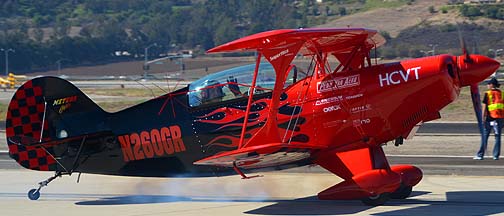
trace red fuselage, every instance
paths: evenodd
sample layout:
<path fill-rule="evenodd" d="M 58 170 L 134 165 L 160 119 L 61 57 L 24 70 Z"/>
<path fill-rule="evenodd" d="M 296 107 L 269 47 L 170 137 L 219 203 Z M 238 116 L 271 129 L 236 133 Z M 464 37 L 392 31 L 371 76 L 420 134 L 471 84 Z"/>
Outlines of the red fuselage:
<path fill-rule="evenodd" d="M 335 73 L 317 77 L 317 75 L 298 83 L 287 90 L 289 97 L 288 103 L 295 104 L 302 107 L 302 115 L 307 121 L 300 129 L 316 139 L 311 139 L 310 144 L 337 148 L 356 143 L 373 141 L 372 143 L 380 144 L 401 137 L 405 138 L 416 124 L 438 118 L 438 112 L 448 104 L 456 99 L 460 91 L 460 85 L 458 73 L 452 62 L 452 56 L 445 55 L 409 60 L 400 62 L 377 65 L 358 70 Z M 453 71 L 449 72 L 447 64 L 452 64 Z M 306 91 L 306 98 L 298 97 L 298 93 L 304 95 Z"/>

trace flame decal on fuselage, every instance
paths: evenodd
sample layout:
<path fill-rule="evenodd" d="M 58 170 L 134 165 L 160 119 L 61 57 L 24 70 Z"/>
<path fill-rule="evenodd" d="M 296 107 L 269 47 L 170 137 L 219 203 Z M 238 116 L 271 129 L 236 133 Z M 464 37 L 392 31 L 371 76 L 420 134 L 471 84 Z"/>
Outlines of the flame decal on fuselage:
<path fill-rule="evenodd" d="M 240 139 L 240 135 L 231 131 L 237 131 L 243 127 L 243 124 L 246 107 L 244 106 L 233 106 L 231 107 L 223 107 L 215 109 L 207 114 L 196 117 L 195 122 L 217 126 L 218 127 L 209 131 L 213 133 L 226 130 L 230 131 L 230 132 L 214 137 L 203 145 L 206 152 L 213 148 L 220 147 L 226 148 L 227 150 L 237 148 Z M 300 133 L 300 127 L 307 119 L 302 118 L 297 121 L 295 121 L 302 111 L 301 107 L 297 106 L 291 106 L 287 101 L 288 94 L 282 94 L 283 97 L 280 103 L 279 114 L 283 116 L 294 117 L 293 121 L 289 125 L 289 120 L 283 121 L 279 125 L 279 130 L 290 131 L 288 134 L 292 136 L 291 141 L 302 142 L 307 142 L 308 136 Z M 268 114 L 268 105 L 270 102 L 270 98 L 264 98 L 256 101 L 251 104 L 251 112 L 249 115 L 249 120 L 247 125 L 248 129 L 245 135 L 245 142 L 260 128 L 258 126 L 266 122 Z"/>

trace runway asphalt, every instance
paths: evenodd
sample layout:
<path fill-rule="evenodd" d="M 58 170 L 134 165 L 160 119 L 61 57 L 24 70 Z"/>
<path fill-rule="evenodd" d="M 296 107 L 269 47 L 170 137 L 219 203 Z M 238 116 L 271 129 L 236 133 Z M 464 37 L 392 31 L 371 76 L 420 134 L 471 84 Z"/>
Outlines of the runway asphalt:
<path fill-rule="evenodd" d="M 1 180 L 0 205 L 1 215 L 38 215 L 42 216 L 107 215 L 135 216 L 144 215 L 271 215 L 419 215 L 504 215 L 504 176 L 495 177 L 481 176 L 475 177 L 426 175 L 419 185 L 415 187 L 411 197 L 404 200 L 391 200 L 382 206 L 376 207 L 365 206 L 359 201 L 321 201 L 316 198 L 317 193 L 339 182 L 339 178 L 331 174 L 315 173 L 310 174 L 288 173 L 262 173 L 264 177 L 242 180 L 237 176 L 186 179 L 138 178 L 92 175 L 82 175 L 80 183 L 76 183 L 76 176 L 59 178 L 42 190 L 41 199 L 32 202 L 26 198 L 26 191 L 35 186 L 36 182 L 48 177 L 48 173 L 19 170 L 0 170 Z"/>
<path fill-rule="evenodd" d="M 419 133 L 419 135 L 397 147 L 391 144 L 383 147 L 391 164 L 412 164 L 422 168 L 425 177 L 414 190 L 412 197 L 404 200 L 390 200 L 385 206 L 373 207 L 365 206 L 359 201 L 321 201 L 316 198 L 317 193 L 341 181 L 338 177 L 317 166 L 307 166 L 288 170 L 260 173 L 263 177 L 243 181 L 238 175 L 224 177 L 202 178 L 137 178 L 83 174 L 80 183 L 76 183 L 76 175 L 59 178 L 43 189 L 41 198 L 37 201 L 30 201 L 26 196 L 28 190 L 37 186 L 37 182 L 43 181 L 54 174 L 47 172 L 30 171 L 23 169 L 5 154 L 0 154 L 0 215 L 43 215 L 53 216 L 84 215 L 114 215 L 129 216 L 150 215 L 333 215 L 487 215 L 504 215 L 504 159 L 495 161 L 489 158 L 482 161 L 472 160 L 472 156 L 478 147 L 480 137 L 476 134 L 453 134 Z"/>

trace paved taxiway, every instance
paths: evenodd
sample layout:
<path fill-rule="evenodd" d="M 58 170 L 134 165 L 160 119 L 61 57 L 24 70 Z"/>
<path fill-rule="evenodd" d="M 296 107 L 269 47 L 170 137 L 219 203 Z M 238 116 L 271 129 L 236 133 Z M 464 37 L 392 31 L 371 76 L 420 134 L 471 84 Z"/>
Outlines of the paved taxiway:
<path fill-rule="evenodd" d="M 418 186 L 414 188 L 413 196 L 404 200 L 392 200 L 382 207 L 366 207 L 359 201 L 321 201 L 316 199 L 316 193 L 341 181 L 338 177 L 328 173 L 319 167 L 306 167 L 274 172 L 261 173 L 264 177 L 242 180 L 237 176 L 207 178 L 177 179 L 120 177 L 83 174 L 80 183 L 76 183 L 77 175 L 58 178 L 43 190 L 39 201 L 29 201 L 26 196 L 27 191 L 36 186 L 36 183 L 49 177 L 53 173 L 29 171 L 22 169 L 5 155 L 0 156 L 0 215 L 117 215 L 125 216 L 136 215 L 330 215 L 504 215 L 504 160 L 495 160 L 474 161 L 471 157 L 480 137 L 472 135 L 420 135 L 398 148 L 391 144 L 384 147 L 391 164 L 414 164 L 422 168 L 425 174 L 424 178 Z"/>
<path fill-rule="evenodd" d="M 0 203 L 1 215 L 48 215 L 52 216 L 63 215 L 119 215 L 123 216 L 136 215 L 282 215 L 443 215 L 504 215 L 504 177 L 430 176 L 425 176 L 421 183 L 416 187 L 412 197 L 404 200 L 391 200 L 385 206 L 373 207 L 365 206 L 359 201 L 319 201 L 314 195 L 318 192 L 340 181 L 338 177 L 325 173 L 302 174 L 281 172 L 271 173 L 264 173 L 264 177 L 246 180 L 242 180 L 237 176 L 189 179 L 138 178 L 92 175 L 82 175 L 80 184 L 75 182 L 76 176 L 57 179 L 42 191 L 42 197 L 37 201 L 31 201 L 26 198 L 26 192 L 35 182 L 47 177 L 49 173 L 44 173 L 19 170 L 2 170 L 0 174 L 2 179 L 0 183 Z"/>

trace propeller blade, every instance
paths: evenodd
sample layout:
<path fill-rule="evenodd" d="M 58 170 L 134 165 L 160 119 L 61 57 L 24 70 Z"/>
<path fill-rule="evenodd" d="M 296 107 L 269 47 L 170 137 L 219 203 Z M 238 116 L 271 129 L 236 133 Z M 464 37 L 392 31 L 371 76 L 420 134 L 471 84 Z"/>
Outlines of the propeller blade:
<path fill-rule="evenodd" d="M 464 37 L 463 37 L 459 27 L 458 28 L 458 33 L 460 45 L 462 50 L 463 54 L 465 57 L 464 61 L 467 62 L 472 62 L 472 58 L 471 60 L 470 55 L 467 49 L 466 43 Z"/>
<path fill-rule="evenodd" d="M 470 86 L 471 90 L 471 96 L 475 113 L 478 123 L 478 127 L 480 131 L 480 133 L 483 139 L 483 137 L 484 131 L 482 115 L 480 95 L 479 91 L 478 84 L 474 84 Z"/>

